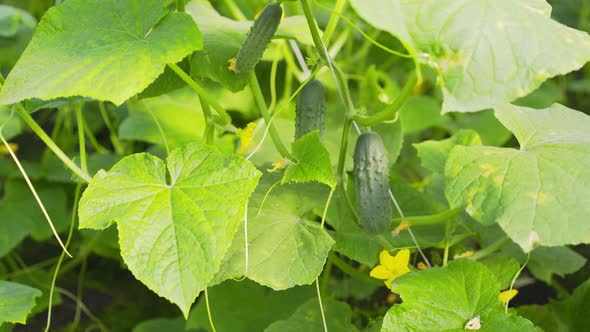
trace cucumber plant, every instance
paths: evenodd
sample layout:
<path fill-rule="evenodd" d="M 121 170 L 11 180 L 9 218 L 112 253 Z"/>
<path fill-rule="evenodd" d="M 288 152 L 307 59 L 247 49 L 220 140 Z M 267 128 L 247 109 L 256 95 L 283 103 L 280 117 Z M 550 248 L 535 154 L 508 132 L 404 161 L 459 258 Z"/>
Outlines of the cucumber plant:
<path fill-rule="evenodd" d="M 332 0 L 328 1 L 92 0 L 6 0 L 0 7 L 0 193 L 0 331 L 309 331 L 590 331 L 590 324 L 579 314 L 590 310 L 590 269 L 588 265 L 590 181 L 590 122 L 588 98 L 590 40 L 586 2 L 512 0 Z"/>

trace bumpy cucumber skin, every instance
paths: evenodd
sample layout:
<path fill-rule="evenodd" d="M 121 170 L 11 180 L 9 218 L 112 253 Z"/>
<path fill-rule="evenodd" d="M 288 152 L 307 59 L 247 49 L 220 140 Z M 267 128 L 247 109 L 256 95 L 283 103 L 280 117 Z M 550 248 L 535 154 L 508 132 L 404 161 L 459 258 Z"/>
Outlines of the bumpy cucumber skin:
<path fill-rule="evenodd" d="M 296 140 L 308 133 L 315 130 L 319 130 L 319 135 L 322 139 L 325 123 L 326 105 L 324 89 L 320 81 L 313 79 L 306 84 L 297 97 L 296 110 L 296 128 L 295 138 Z"/>
<path fill-rule="evenodd" d="M 266 6 L 255 21 L 240 49 L 236 57 L 235 66 L 236 72 L 248 72 L 253 69 L 263 54 L 279 26 L 283 12 L 281 6 L 277 3 L 273 2 Z"/>
<path fill-rule="evenodd" d="M 357 208 L 361 224 L 368 233 L 373 234 L 380 234 L 386 232 L 391 229 L 392 216 L 392 210 L 391 201 L 389 195 L 389 174 L 388 161 L 385 146 L 380 136 L 374 132 L 367 132 L 360 135 L 356 143 L 353 159 L 354 163 L 354 172 Z"/>

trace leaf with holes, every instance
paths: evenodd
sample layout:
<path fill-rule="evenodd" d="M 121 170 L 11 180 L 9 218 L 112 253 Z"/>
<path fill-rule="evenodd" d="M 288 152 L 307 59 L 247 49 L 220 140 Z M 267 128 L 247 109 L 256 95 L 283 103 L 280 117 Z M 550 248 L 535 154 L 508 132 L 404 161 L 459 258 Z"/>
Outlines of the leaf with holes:
<path fill-rule="evenodd" d="M 104 229 L 116 221 L 119 232 L 119 242 L 123 259 L 135 276 L 153 291 L 178 305 L 186 316 L 195 299 L 219 269 L 221 259 L 229 247 L 238 226 L 243 220 L 246 203 L 261 174 L 248 162 L 236 155 L 226 156 L 215 147 L 199 144 L 191 144 L 171 152 L 165 165 L 162 160 L 144 153 L 128 156 L 115 165 L 109 172 L 99 171 L 82 196 L 79 209 L 80 228 Z"/>

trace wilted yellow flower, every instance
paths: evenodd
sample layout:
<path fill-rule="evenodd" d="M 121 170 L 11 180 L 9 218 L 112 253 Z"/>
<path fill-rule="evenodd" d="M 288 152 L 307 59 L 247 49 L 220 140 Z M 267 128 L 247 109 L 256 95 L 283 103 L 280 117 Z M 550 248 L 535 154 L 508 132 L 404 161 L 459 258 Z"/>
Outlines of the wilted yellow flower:
<path fill-rule="evenodd" d="M 420 262 L 417 264 L 417 268 L 420 270 L 424 270 L 428 267 L 422 262 Z"/>
<path fill-rule="evenodd" d="M 267 169 L 267 171 L 271 173 L 276 172 L 277 172 L 286 168 L 289 164 L 289 160 L 287 159 L 282 159 L 278 161 L 273 163 L 272 164 L 273 167 L 271 169 Z"/>
<path fill-rule="evenodd" d="M 388 251 L 384 250 L 380 253 L 380 264 L 371 270 L 370 275 L 373 278 L 385 280 L 385 285 L 389 288 L 391 288 L 391 283 L 398 277 L 411 271 L 408 266 L 409 263 L 410 253 L 409 249 L 402 249 L 395 256 L 391 256 Z"/>
<path fill-rule="evenodd" d="M 518 290 L 516 289 L 511 289 L 503 291 L 499 294 L 498 299 L 505 304 L 511 300 L 518 294 Z"/>

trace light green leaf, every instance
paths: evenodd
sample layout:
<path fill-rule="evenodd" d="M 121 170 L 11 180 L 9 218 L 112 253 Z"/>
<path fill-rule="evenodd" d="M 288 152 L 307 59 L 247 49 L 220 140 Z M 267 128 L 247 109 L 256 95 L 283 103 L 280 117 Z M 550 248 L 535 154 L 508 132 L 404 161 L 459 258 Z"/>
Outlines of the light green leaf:
<path fill-rule="evenodd" d="M 137 101 L 128 102 L 130 115 L 119 125 L 119 138 L 127 140 L 137 140 L 162 145 L 167 144 L 169 148 L 173 149 L 187 143 L 201 141 L 205 127 L 205 123 L 200 104 L 199 96 L 189 87 L 151 98 L 147 98 Z"/>
<path fill-rule="evenodd" d="M 104 229 L 113 222 L 117 223 L 122 257 L 134 276 L 159 295 L 178 305 L 186 316 L 195 299 L 219 269 L 221 259 L 229 247 L 239 224 L 243 221 L 245 207 L 249 196 L 255 187 L 260 174 L 252 165 L 236 155 L 226 156 L 215 147 L 199 144 L 191 144 L 171 152 L 167 160 L 167 168 L 162 160 L 144 153 L 128 156 L 115 165 L 109 172 L 99 171 L 82 196 L 79 209 L 80 228 Z"/>
<path fill-rule="evenodd" d="M 70 0 L 48 10 L 40 22 L 31 42 L 9 75 L 0 94 L 0 104 L 9 104 L 32 98 L 48 99 L 80 95 L 119 104 L 143 90 L 163 72 L 166 64 L 177 62 L 202 46 L 201 36 L 194 22 L 184 13 L 169 13 L 163 7 L 163 0 Z"/>
<path fill-rule="evenodd" d="M 590 116 L 556 104 L 549 108 L 538 110 L 508 105 L 497 108 L 496 115 L 501 122 L 514 133 L 520 144 L 520 150 L 506 148 L 457 146 L 451 151 L 446 166 L 446 197 L 452 207 L 465 207 L 469 214 L 483 224 L 498 223 L 511 239 L 528 252 L 538 245 L 555 246 L 590 242 L 590 224 L 586 223 L 590 210 L 590 187 L 586 186 L 590 179 L 590 168 L 579 165 L 590 165 Z"/>
<path fill-rule="evenodd" d="M 324 327 L 323 323 L 318 299 L 314 298 L 309 300 L 303 304 L 294 312 L 292 316 L 285 320 L 280 320 L 273 323 L 264 330 L 266 332 L 289 332 L 312 331 L 324 331 Z M 340 332 L 353 332 L 353 327 L 350 322 L 352 317 L 352 311 L 348 304 L 334 300 L 330 298 L 324 298 L 323 303 L 327 327 L 329 331 Z"/>
<path fill-rule="evenodd" d="M 500 284 L 500 289 L 504 290 L 509 288 L 513 278 L 519 270 L 520 266 L 519 262 L 515 258 L 501 255 L 496 255 L 489 257 L 479 261 L 484 265 L 495 275 L 497 279 Z"/>
<path fill-rule="evenodd" d="M 398 37 L 416 59 L 434 68 L 438 73 L 444 96 L 443 112 L 457 111 L 462 112 L 477 111 L 503 104 L 524 96 L 536 89 L 545 79 L 580 69 L 590 58 L 590 38 L 588 34 L 565 26 L 551 19 L 551 6 L 544 0 L 378 0 L 371 1 L 353 0 L 353 4 L 360 16 L 373 25 Z"/>
<path fill-rule="evenodd" d="M 247 84 L 249 73 L 245 72 L 237 74 L 228 69 L 228 60 L 236 56 L 247 33 L 254 21 L 236 21 L 220 15 L 207 0 L 193 0 L 186 5 L 186 12 L 191 15 L 198 25 L 203 37 L 204 51 L 195 53 L 192 59 L 192 76 L 207 77 L 221 84 L 229 90 L 235 92 L 242 90 Z M 274 37 L 282 39 L 295 39 L 307 45 L 313 44 L 304 16 L 292 16 L 282 20 Z"/>
<path fill-rule="evenodd" d="M 248 241 L 248 268 L 245 267 L 245 234 L 243 226 L 236 234 L 231 248 L 224 259 L 220 274 L 215 277 L 214 282 L 219 282 L 231 278 L 243 275 L 261 284 L 277 290 L 285 289 L 298 285 L 311 284 L 321 272 L 334 241 L 318 222 L 314 221 L 316 217 L 312 210 L 323 207 L 327 199 L 328 188 L 319 184 L 286 184 L 275 187 L 264 202 L 263 208 L 258 215 L 263 198 L 275 177 L 265 177 L 253 196 L 248 207 L 247 237 Z"/>
<path fill-rule="evenodd" d="M 468 129 L 476 131 L 479 135 L 484 145 L 501 146 L 505 144 L 512 136 L 511 132 L 505 128 L 495 116 L 493 110 L 486 110 L 476 113 L 467 113 L 455 114 L 454 121 L 450 121 L 446 123 L 449 131 L 456 133 L 461 130 Z"/>
<path fill-rule="evenodd" d="M 417 96 L 411 96 L 401 108 L 399 114 L 402 127 L 404 133 L 408 133 L 420 131 L 430 127 L 443 124 L 447 120 L 444 116 L 440 114 L 441 110 L 440 102 L 430 96 L 425 96 L 419 95 Z"/>
<path fill-rule="evenodd" d="M 315 131 L 307 134 L 300 138 L 292 144 L 292 152 L 297 162 L 289 165 L 285 172 L 284 176 L 281 183 L 294 182 L 308 182 L 315 181 L 326 184 L 331 187 L 335 187 L 335 180 L 330 159 L 330 155 L 322 143 L 319 137 L 319 131 Z"/>
<path fill-rule="evenodd" d="M 503 307 L 498 298 L 500 291 L 500 285 L 494 275 L 482 264 L 466 259 L 461 259 L 451 262 L 448 266 L 430 268 L 423 271 L 406 274 L 396 279 L 392 284 L 392 291 L 399 294 L 403 300 L 403 304 L 393 306 L 385 316 L 382 332 L 403 331 L 463 331 L 466 324 L 471 320 L 479 316 L 481 323 L 481 331 L 512 331 L 516 332 L 535 331 L 534 325 L 522 318 L 504 313 Z"/>
<path fill-rule="evenodd" d="M 297 287 L 283 291 L 274 291 L 270 288 L 259 285 L 252 281 L 246 280 L 239 282 L 229 280 L 221 284 L 208 289 L 212 317 L 218 331 L 244 332 L 261 331 L 274 321 L 287 318 L 303 303 L 308 299 L 316 296 L 315 287 Z M 186 324 L 186 330 L 209 330 L 210 327 L 205 302 L 201 301 L 192 309 Z"/>
<path fill-rule="evenodd" d="M 453 148 L 458 145 L 467 146 L 477 146 L 481 145 L 481 140 L 479 136 L 475 131 L 469 130 L 460 130 L 450 138 L 439 141 L 427 141 L 419 143 L 413 145 L 416 149 L 421 160 L 422 165 L 426 168 L 438 174 L 444 174 L 445 165 L 449 154 L 452 149 Z"/>
<path fill-rule="evenodd" d="M 18 323 L 25 324 L 27 316 L 31 311 L 35 305 L 35 298 L 41 296 L 41 291 L 24 285 L 0 280 L 0 325 L 5 322 Z"/>

